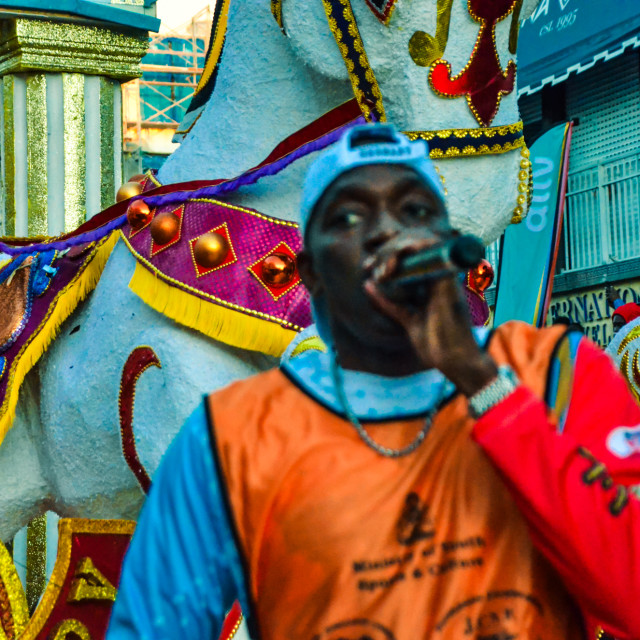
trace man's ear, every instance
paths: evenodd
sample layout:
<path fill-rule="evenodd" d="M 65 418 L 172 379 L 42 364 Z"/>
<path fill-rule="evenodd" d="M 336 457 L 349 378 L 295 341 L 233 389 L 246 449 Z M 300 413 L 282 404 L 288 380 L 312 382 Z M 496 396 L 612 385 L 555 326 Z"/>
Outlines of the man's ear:
<path fill-rule="evenodd" d="M 319 279 L 313 267 L 313 262 L 311 256 L 305 248 L 297 256 L 297 266 L 300 277 L 303 283 L 310 293 L 312 297 L 318 294 L 320 287 Z"/>

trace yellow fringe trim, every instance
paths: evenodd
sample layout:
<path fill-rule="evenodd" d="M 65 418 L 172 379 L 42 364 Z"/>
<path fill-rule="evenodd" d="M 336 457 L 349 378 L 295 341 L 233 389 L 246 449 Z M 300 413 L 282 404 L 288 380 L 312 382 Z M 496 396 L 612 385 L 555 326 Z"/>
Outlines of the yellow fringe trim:
<path fill-rule="evenodd" d="M 297 334 L 296 330 L 286 329 L 275 323 L 248 315 L 205 300 L 166 283 L 138 262 L 128 287 L 154 310 L 185 326 L 196 330 L 211 338 L 233 346 L 279 357 Z"/>
<path fill-rule="evenodd" d="M 58 293 L 42 323 L 23 347 L 11 366 L 6 396 L 0 410 L 0 445 L 11 426 L 14 418 L 20 388 L 27 374 L 45 352 L 56 336 L 62 324 L 73 312 L 76 308 L 96 287 L 108 259 L 120 236 L 117 230 L 96 246 L 82 269 L 66 287 Z"/>

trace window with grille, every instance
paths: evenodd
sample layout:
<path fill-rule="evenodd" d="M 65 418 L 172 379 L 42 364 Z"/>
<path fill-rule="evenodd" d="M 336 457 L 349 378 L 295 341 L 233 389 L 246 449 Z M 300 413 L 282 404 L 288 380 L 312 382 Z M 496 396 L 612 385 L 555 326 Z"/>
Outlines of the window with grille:
<path fill-rule="evenodd" d="M 577 270 L 640 256 L 640 64 L 638 52 L 630 52 L 607 62 L 598 64 L 588 71 L 568 79 L 566 95 L 568 117 L 579 123 L 574 128 L 571 149 L 566 206 L 564 244 L 567 270 Z"/>

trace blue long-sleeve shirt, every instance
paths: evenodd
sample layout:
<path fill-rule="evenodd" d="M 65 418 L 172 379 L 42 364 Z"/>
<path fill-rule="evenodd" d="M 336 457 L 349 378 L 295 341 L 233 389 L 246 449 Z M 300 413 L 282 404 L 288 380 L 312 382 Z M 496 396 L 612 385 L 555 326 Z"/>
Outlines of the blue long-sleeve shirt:
<path fill-rule="evenodd" d="M 153 485 L 141 514 L 124 566 L 118 594 L 106 640 L 186 640 L 194 638 L 218 638 L 226 614 L 237 598 L 246 614 L 249 610 L 241 562 L 214 462 L 211 439 L 204 403 L 200 403 L 172 443 L 153 479 Z"/>

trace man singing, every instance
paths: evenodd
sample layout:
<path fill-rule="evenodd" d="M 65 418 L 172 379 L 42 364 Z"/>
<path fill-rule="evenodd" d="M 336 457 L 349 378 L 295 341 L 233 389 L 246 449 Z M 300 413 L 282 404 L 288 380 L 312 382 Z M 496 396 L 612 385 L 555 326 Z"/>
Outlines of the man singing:
<path fill-rule="evenodd" d="M 237 383 L 210 396 L 192 415 L 169 449 L 157 474 L 126 560 L 108 639 L 212 639 L 219 633 L 225 612 L 237 598 L 247 616 L 253 637 L 265 640 L 481 640 L 584 640 L 599 625 L 622 640 L 640 639 L 640 565 L 634 528 L 640 527 L 640 505 L 629 487 L 640 482 L 640 452 L 608 446 L 623 432 L 640 433 L 640 411 L 607 357 L 584 338 L 559 326 L 540 331 L 512 322 L 491 333 L 470 327 L 455 268 L 444 252 L 427 269 L 418 288 L 408 291 L 397 284 L 409 255 L 451 245 L 457 235 L 449 224 L 442 187 L 424 142 L 412 143 L 387 124 L 353 128 L 313 163 L 305 183 L 301 214 L 305 248 L 298 258 L 299 271 L 312 296 L 318 339 L 307 330 L 290 347 L 281 367 Z"/>

